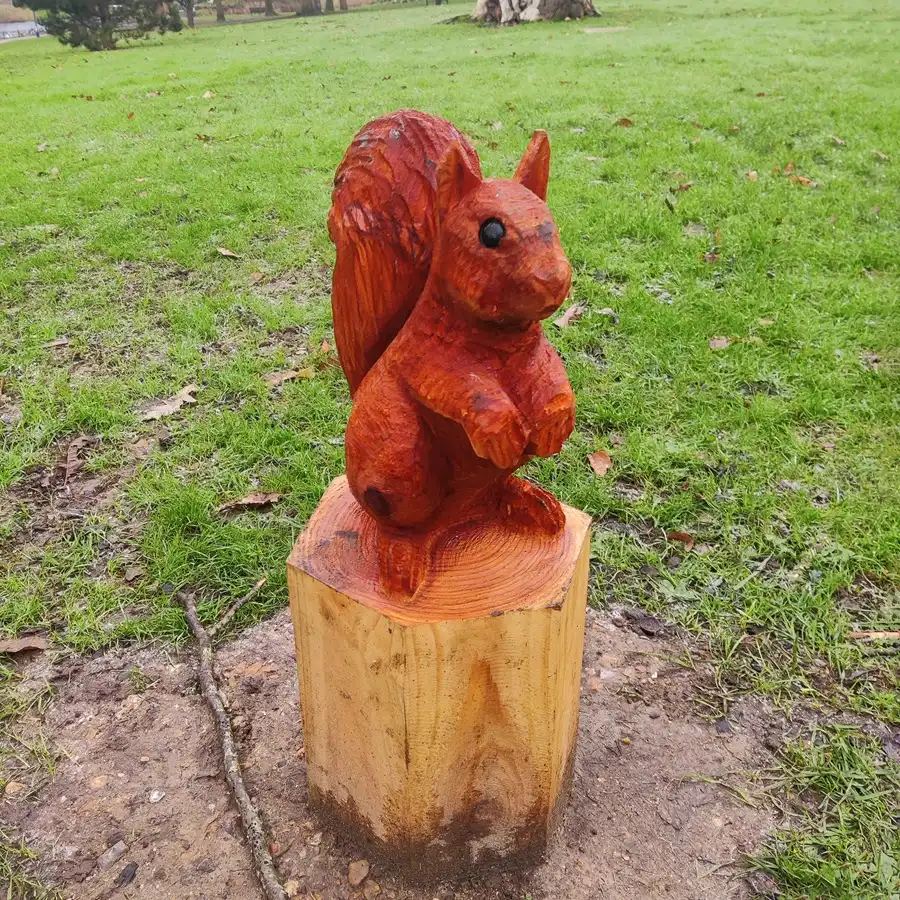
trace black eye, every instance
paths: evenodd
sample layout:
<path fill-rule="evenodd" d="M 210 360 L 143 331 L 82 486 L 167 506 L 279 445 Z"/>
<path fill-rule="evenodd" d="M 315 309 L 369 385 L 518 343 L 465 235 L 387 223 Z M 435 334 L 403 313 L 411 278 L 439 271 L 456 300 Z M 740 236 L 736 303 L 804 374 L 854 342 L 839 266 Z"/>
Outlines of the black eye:
<path fill-rule="evenodd" d="M 492 218 L 482 223 L 479 233 L 480 242 L 487 248 L 496 248 L 506 233 L 504 225 L 498 219 Z"/>

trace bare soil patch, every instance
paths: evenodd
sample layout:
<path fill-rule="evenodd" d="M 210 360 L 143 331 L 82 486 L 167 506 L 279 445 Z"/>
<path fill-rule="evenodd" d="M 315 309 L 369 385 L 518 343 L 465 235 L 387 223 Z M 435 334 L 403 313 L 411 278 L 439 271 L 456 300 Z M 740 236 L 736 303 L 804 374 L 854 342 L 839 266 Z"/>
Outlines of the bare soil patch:
<path fill-rule="evenodd" d="M 739 773 L 770 761 L 764 716 L 734 717 L 726 729 L 698 719 L 692 699 L 692 672 L 674 661 L 682 648 L 678 636 L 647 637 L 590 611 L 584 665 L 580 739 L 574 788 L 563 828 L 547 861 L 534 871 L 486 876 L 462 885 L 440 885 L 424 890 L 405 885 L 363 848 L 350 846 L 341 835 L 321 830 L 309 812 L 290 618 L 286 611 L 218 650 L 220 678 L 227 693 L 248 784 L 269 829 L 278 869 L 292 896 L 333 900 L 379 896 L 393 900 L 523 900 L 602 900 L 608 898 L 687 900 L 720 900 L 750 896 L 740 856 L 756 846 L 774 823 L 772 813 L 760 805 L 752 808 L 716 781 L 746 787 Z M 45 679 L 54 683 L 58 696 L 41 716 L 34 712 L 18 730 L 27 737 L 41 733 L 59 755 L 54 778 L 2 800 L 2 819 L 16 826 L 40 854 L 39 873 L 60 885 L 66 897 L 88 900 L 117 896 L 161 900 L 201 897 L 216 900 L 259 897 L 238 823 L 223 780 L 213 722 L 196 690 L 193 654 L 154 649 L 117 651 L 53 664 L 49 653 L 23 664 L 22 691 L 37 689 Z M 350 862 L 363 858 L 372 860 L 368 882 L 351 889 L 347 875 Z"/>
<path fill-rule="evenodd" d="M 102 574 L 110 558 L 116 554 L 126 560 L 132 553 L 131 547 L 144 524 L 142 518 L 120 509 L 123 485 L 134 475 L 139 462 L 170 437 L 167 430 L 161 426 L 151 433 L 128 446 L 128 458 L 124 466 L 93 472 L 87 465 L 91 455 L 103 446 L 100 436 L 85 434 L 68 437 L 53 448 L 54 462 L 48 465 L 35 465 L 26 470 L 22 478 L 0 495 L 0 522 L 9 522 L 13 526 L 10 538 L 24 564 L 34 560 L 43 548 L 78 529 L 86 519 L 105 525 L 105 541 L 95 565 L 96 574 Z"/>

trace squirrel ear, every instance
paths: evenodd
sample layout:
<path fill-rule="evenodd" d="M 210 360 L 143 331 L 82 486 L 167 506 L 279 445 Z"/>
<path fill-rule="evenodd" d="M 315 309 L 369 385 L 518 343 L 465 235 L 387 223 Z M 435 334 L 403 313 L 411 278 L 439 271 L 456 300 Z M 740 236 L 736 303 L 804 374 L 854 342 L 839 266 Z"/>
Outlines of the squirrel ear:
<path fill-rule="evenodd" d="M 436 182 L 438 216 L 441 221 L 463 197 L 481 183 L 481 175 L 477 168 L 474 168 L 458 142 L 454 142 L 448 149 L 439 163 Z"/>
<path fill-rule="evenodd" d="M 534 132 L 533 136 L 521 160 L 514 176 L 514 180 L 530 190 L 542 200 L 546 201 L 549 178 L 550 162 L 550 145 L 547 131 L 539 130 Z"/>

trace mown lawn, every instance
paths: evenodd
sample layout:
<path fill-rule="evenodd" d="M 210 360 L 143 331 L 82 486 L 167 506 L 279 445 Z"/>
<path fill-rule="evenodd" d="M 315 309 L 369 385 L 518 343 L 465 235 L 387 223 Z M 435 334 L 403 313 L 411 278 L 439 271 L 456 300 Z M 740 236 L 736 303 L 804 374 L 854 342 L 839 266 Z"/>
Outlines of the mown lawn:
<path fill-rule="evenodd" d="M 579 396 L 578 428 L 560 458 L 535 464 L 529 473 L 596 518 L 594 602 L 635 605 L 695 631 L 711 651 L 717 673 L 702 696 L 710 715 L 724 715 L 737 692 L 759 690 L 783 702 L 831 703 L 900 724 L 898 644 L 850 640 L 851 631 L 900 629 L 900 27 L 900 9 L 891 2 L 704 3 L 645 2 L 605 6 L 603 19 L 500 30 L 441 24 L 448 9 L 404 6 L 182 33 L 102 55 L 71 51 L 47 39 L 0 45 L 0 121 L 4 122 L 0 186 L 0 631 L 6 637 L 38 625 L 78 650 L 129 639 L 184 639 L 187 630 L 170 594 L 185 585 L 202 592 L 210 616 L 266 575 L 267 587 L 238 619 L 243 625 L 285 603 L 284 558 L 329 480 L 343 469 L 341 439 L 350 401 L 330 346 L 329 276 L 334 254 L 325 230 L 331 176 L 353 134 L 367 119 L 400 106 L 447 116 L 474 139 L 487 174 L 511 174 L 533 128 L 549 130 L 555 155 L 550 200 L 574 269 L 573 299 L 588 310 L 566 330 L 548 326 Z M 900 849 L 888 839 L 871 842 L 857 882 L 820 883 L 767 862 L 793 896 L 883 897 L 884 880 L 900 891 Z M 156 423 L 140 420 L 141 407 L 191 385 L 197 402 Z M 284 494 L 271 509 L 226 515 L 215 508 L 254 489 Z M 584 460 L 596 448 L 609 451 L 614 466 L 598 479 Z M 311 373 L 272 389 L 262 376 L 291 368 Z M 665 534 L 689 533 L 693 550 Z"/>

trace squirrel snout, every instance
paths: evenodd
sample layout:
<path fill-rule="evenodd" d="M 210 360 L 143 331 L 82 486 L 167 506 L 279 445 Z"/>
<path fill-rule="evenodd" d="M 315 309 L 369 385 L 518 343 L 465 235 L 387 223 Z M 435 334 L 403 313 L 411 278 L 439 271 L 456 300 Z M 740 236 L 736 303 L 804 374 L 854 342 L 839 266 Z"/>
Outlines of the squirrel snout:
<path fill-rule="evenodd" d="M 539 318 L 544 318 L 554 312 L 564 301 L 571 285 L 571 268 L 564 256 L 562 260 L 555 260 L 552 265 L 540 268 L 532 272 L 531 281 L 537 298 L 540 304 L 540 313 Z"/>

